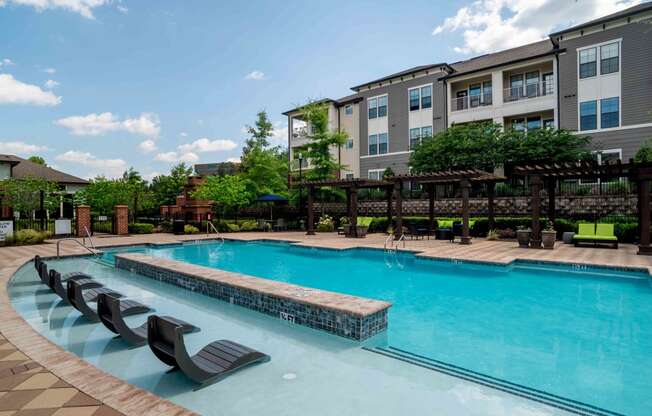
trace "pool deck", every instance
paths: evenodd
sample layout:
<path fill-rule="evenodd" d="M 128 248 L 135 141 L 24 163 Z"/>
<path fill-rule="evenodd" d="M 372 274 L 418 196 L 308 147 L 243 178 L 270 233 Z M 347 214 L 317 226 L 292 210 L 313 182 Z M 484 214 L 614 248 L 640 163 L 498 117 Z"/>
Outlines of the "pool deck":
<path fill-rule="evenodd" d="M 192 415 L 192 412 L 107 374 L 74 355 L 61 349 L 40 335 L 13 310 L 7 292 L 7 283 L 14 272 L 37 254 L 45 257 L 56 256 L 56 244 L 49 242 L 41 245 L 17 247 L 0 247 L 0 359 L 0 416 L 45 415 L 67 416 L 160 415 Z M 515 242 L 474 239 L 472 245 L 466 246 L 446 241 L 407 239 L 404 250 L 417 251 L 419 256 L 500 264 L 508 264 L 516 260 L 526 260 L 595 265 L 624 268 L 641 268 L 652 272 L 652 257 L 636 255 L 637 246 L 624 244 L 618 249 L 584 247 L 580 248 L 557 243 L 555 250 L 520 249 Z M 351 239 L 331 233 L 308 236 L 301 232 L 286 232 L 270 233 L 254 232 L 225 234 L 226 238 L 245 241 L 265 239 L 294 242 L 303 246 L 343 250 L 357 247 L 383 249 L 386 236 L 372 233 L 363 239 Z M 93 239 L 98 248 L 111 246 L 176 243 L 180 241 L 215 238 L 207 235 L 175 236 L 168 233 L 123 237 L 106 237 Z M 88 254 L 83 248 L 68 242 L 61 245 L 63 256 Z"/>

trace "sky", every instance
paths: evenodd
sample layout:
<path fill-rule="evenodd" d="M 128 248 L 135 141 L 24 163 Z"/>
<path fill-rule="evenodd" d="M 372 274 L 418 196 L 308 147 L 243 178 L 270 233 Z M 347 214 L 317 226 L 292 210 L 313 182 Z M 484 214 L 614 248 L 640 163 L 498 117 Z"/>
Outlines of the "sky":
<path fill-rule="evenodd" d="M 182 160 L 190 164 L 237 160 L 246 137 L 245 126 L 254 123 L 257 111 L 265 110 L 274 124 L 274 144 L 287 144 L 287 120 L 281 113 L 315 98 L 338 98 L 352 93 L 349 87 L 418 65 L 457 61 L 542 39 L 551 32 L 638 4 L 642 0 L 508 0 L 320 1 L 116 0 L 0 0 L 0 153 L 43 156 L 48 165 L 83 178 L 117 176 L 132 166 L 148 179 L 169 172 L 170 167 Z"/>

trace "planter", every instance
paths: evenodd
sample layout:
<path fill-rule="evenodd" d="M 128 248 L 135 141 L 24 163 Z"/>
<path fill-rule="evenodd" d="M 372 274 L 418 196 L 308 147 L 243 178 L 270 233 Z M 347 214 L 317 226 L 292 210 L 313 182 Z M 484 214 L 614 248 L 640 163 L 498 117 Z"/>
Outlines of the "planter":
<path fill-rule="evenodd" d="M 528 248 L 529 246 L 530 239 L 531 235 L 531 230 L 517 230 L 517 237 L 518 243 L 520 248 Z"/>
<path fill-rule="evenodd" d="M 542 236 L 542 241 L 544 250 L 545 249 L 554 249 L 554 246 L 556 238 L 556 231 L 552 230 L 553 231 L 543 231 L 541 232 Z"/>
<path fill-rule="evenodd" d="M 357 237 L 360 238 L 365 238 L 368 230 L 368 226 L 356 226 Z"/>

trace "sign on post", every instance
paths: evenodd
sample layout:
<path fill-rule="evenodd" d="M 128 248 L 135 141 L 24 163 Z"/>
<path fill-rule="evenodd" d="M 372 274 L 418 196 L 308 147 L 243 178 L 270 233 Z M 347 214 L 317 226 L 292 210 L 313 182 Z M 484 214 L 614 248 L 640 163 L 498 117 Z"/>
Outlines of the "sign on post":
<path fill-rule="evenodd" d="M 13 222 L 11 221 L 0 221 L 0 242 L 5 240 L 7 237 L 11 237 L 13 234 Z"/>

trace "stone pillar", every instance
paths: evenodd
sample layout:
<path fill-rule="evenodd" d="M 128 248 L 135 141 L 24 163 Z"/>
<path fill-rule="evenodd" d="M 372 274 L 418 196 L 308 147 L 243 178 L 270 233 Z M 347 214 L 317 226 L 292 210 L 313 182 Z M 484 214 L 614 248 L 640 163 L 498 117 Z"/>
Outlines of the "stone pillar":
<path fill-rule="evenodd" d="M 90 206 L 86 205 L 80 205 L 76 207 L 76 218 L 75 235 L 78 237 L 83 237 L 87 236 L 87 229 L 90 234 L 91 230 L 91 215 Z"/>
<path fill-rule="evenodd" d="M 128 206 L 124 205 L 116 205 L 114 208 L 114 222 L 113 226 L 114 234 L 119 235 L 124 235 L 128 234 L 128 225 L 129 221 L 128 214 Z"/>
<path fill-rule="evenodd" d="M 462 230 L 461 243 L 466 245 L 471 244 L 471 239 L 469 231 L 469 210 L 469 197 L 471 185 L 468 180 L 464 180 L 460 183 L 462 194 Z"/>

